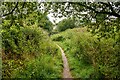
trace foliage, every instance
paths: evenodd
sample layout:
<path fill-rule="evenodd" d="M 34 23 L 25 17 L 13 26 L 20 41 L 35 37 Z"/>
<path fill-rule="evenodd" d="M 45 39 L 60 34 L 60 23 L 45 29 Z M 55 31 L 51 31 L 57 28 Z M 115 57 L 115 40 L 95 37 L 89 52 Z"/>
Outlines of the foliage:
<path fill-rule="evenodd" d="M 41 44 L 40 40 L 42 39 L 43 35 L 43 33 L 41 29 L 36 27 L 34 26 L 36 25 L 29 27 L 31 26 L 27 27 L 27 26 L 23 28 L 24 27 L 19 27 L 19 28 L 16 26 L 14 25 L 9 28 L 11 29 L 2 29 L 2 39 L 3 39 L 2 41 L 3 47 L 5 51 L 6 55 L 8 53 L 16 54 L 27 53 L 31 52 L 32 54 L 33 52 L 38 53 L 34 50 L 36 50 L 40 48 L 40 42 Z M 5 26 L 2 27 L 5 28 Z"/>
<path fill-rule="evenodd" d="M 36 58 L 28 62 L 27 61 L 25 62 L 23 67 L 19 67 L 12 70 L 14 71 L 10 72 L 12 73 L 11 77 L 14 78 L 24 78 L 26 79 L 29 78 L 27 79 L 32 78 L 38 78 L 42 79 L 47 78 L 59 78 L 61 77 L 60 72 L 61 74 L 61 66 L 60 63 L 62 62 L 55 58 L 59 58 L 60 57 L 56 57 L 51 55 L 44 54 L 43 56 L 39 57 Z M 14 63 L 16 62 L 13 62 L 15 65 L 11 65 L 11 66 L 15 66 L 16 64 Z M 55 61 L 57 60 L 58 62 Z M 57 54 L 56 56 L 58 56 Z"/>
<path fill-rule="evenodd" d="M 49 78 L 59 78 L 63 77 L 61 75 L 62 68 L 61 61 L 62 63 L 60 54 L 53 54 L 55 55 L 46 54 L 39 56 L 38 55 L 35 59 L 32 54 L 31 56 L 29 55 L 25 55 L 25 53 L 23 57 L 26 57 L 25 60 L 17 59 L 19 60 L 3 60 L 3 64 L 2 67 L 3 65 L 2 77 L 5 78 L 23 78 L 27 79 L 32 78 L 42 78 L 40 79 Z"/>
<path fill-rule="evenodd" d="M 37 27 L 36 25 L 31 25 L 33 26 L 20 27 L 18 30 L 16 26 L 11 26 L 10 29 L 3 29 L 1 32 L 2 32 L 3 44 L 3 70 L 2 75 L 3 73 L 3 78 L 38 78 L 41 76 L 43 78 L 55 77 L 56 78 L 61 77 L 60 72 L 61 74 L 61 61 L 58 49 L 56 47 L 52 41 L 51 42 L 48 36 L 47 37 L 47 32 L 46 32 L 42 29 Z M 4 53 L 5 50 L 5 55 Z M 34 72 L 33 74 L 31 73 Z M 5 28 L 5 26 L 3 27 Z"/>
<path fill-rule="evenodd" d="M 47 14 L 45 13 L 39 12 L 41 11 L 37 9 L 37 5 L 38 6 L 36 2 L 32 3 L 22 2 L 13 2 L 7 3 L 9 2 L 3 2 L 1 8 L 0 8 L 2 11 L 1 10 L 2 15 L 1 15 L 3 19 L 4 21 L 4 19 L 6 20 L 10 20 L 10 22 L 9 27 L 15 24 L 19 24 L 21 26 L 27 26 L 25 25 L 30 26 L 35 24 L 39 26 L 37 27 L 40 27 L 48 31 L 49 32 L 53 31 L 52 30 L 52 26 L 53 26 L 52 24 L 47 17 Z M 15 7 L 15 11 L 14 9 Z"/>
<path fill-rule="evenodd" d="M 65 31 L 66 29 L 70 29 L 76 27 L 75 25 L 74 27 L 76 19 L 81 21 L 79 23 L 83 25 L 88 28 L 89 31 L 95 35 L 94 37 L 89 33 L 85 30 L 80 28 L 80 29 L 69 30 L 64 33 L 60 33 L 59 37 L 55 35 L 53 38 L 54 41 L 61 41 L 63 46 L 64 47 L 67 54 L 71 59 L 74 59 L 71 61 L 69 60 L 71 66 L 71 70 L 73 67 L 72 73 L 76 76 L 81 73 L 81 77 L 101 78 L 99 77 L 108 78 L 120 78 L 120 74 L 119 69 L 120 68 L 119 61 L 120 57 L 119 53 L 120 53 L 119 49 L 120 45 L 120 23 L 119 25 L 120 19 L 120 11 L 119 7 L 120 3 L 118 2 L 100 2 L 98 3 L 92 2 L 87 3 L 83 2 L 74 3 L 70 2 L 60 3 L 39 3 L 35 2 L 31 3 L 21 2 L 2 2 L 2 4 L 0 8 L 1 12 L 1 16 L 0 16 L 3 20 L 2 25 L 2 29 L 0 32 L 0 36 L 2 33 L 2 44 L 3 46 L 2 51 L 3 57 L 2 55 L 3 63 L 3 77 L 9 78 L 12 77 L 25 77 L 25 79 L 27 74 L 30 77 L 37 77 L 41 76 L 46 78 L 51 77 L 59 77 L 61 72 L 60 67 L 56 69 L 54 67 L 55 65 L 50 62 L 55 61 L 57 67 L 61 63 L 60 59 L 61 58 L 57 59 L 58 56 L 60 57 L 60 55 L 55 55 L 60 52 L 58 50 L 52 41 L 50 41 L 48 35 L 46 31 L 51 32 L 52 30 L 52 25 L 51 23 L 46 16 L 48 13 L 52 12 L 55 17 L 62 17 L 62 16 L 71 17 L 71 16 L 75 18 L 74 20 L 68 19 L 69 20 L 66 19 L 62 21 L 58 24 L 58 31 Z M 39 7 L 43 8 L 44 6 L 43 12 Z M 61 16 L 57 16 L 60 14 L 64 14 Z M 54 56 L 57 56 L 54 61 Z M 58 72 L 55 70 L 59 69 Z M 81 68 L 77 67 L 76 66 L 81 66 L 79 67 Z M 84 66 L 86 69 L 83 69 Z M 46 65 L 44 64 L 46 61 Z M 76 62 L 74 66 L 73 64 Z M 79 65 L 83 64 L 83 66 Z M 39 28 L 42 27 L 43 29 Z M 47 66 L 50 65 L 50 67 Z M 94 21 L 96 22 L 91 22 Z M 41 62 L 43 61 L 44 63 Z"/>
<path fill-rule="evenodd" d="M 52 22 L 50 22 L 48 17 L 47 16 L 43 14 L 41 17 L 39 15 L 38 20 L 38 26 L 39 26 L 44 29 L 48 31 L 50 34 L 53 28 L 53 26 Z"/>
<path fill-rule="evenodd" d="M 5 78 L 26 78 L 24 79 L 31 78 L 60 78 L 61 76 L 62 67 L 61 63 L 62 63 L 61 59 L 60 52 L 54 43 L 50 40 L 48 36 L 48 32 L 44 31 L 46 30 L 50 31 L 52 29 L 52 25 L 50 21 L 48 19 L 46 15 L 36 10 L 37 9 L 37 5 L 35 2 L 33 3 L 17 2 L 13 2 L 7 3 L 9 2 L 3 2 L 1 7 L 0 7 L 2 11 L 1 10 L 3 20 L 2 21 L 2 27 L 0 24 L 0 28 L 2 28 L 2 31 L 1 29 L 0 34 L 2 38 L 2 69 L 2 77 Z"/>
<path fill-rule="evenodd" d="M 111 2 L 104 0 L 107 2 L 101 1 L 103 2 L 97 2 L 99 3 L 92 1 L 94 2 L 79 2 L 75 3 L 71 2 L 61 3 L 57 2 L 59 3 L 49 3 L 43 6 L 53 5 L 51 6 L 54 16 L 56 17 L 62 17 L 62 16 L 67 17 L 71 17 L 71 16 L 75 18 L 75 21 L 79 22 L 76 24 L 79 24 L 83 26 L 88 27 L 93 34 L 97 34 L 100 40 L 103 37 L 112 38 L 118 43 L 120 43 L 119 40 L 114 38 L 115 35 L 120 32 L 119 26 L 120 27 L 119 23 L 120 19 L 120 12 L 119 8 L 120 2 Z M 60 16 L 59 15 L 60 13 L 62 15 Z"/>
<path fill-rule="evenodd" d="M 76 27 L 75 24 L 74 20 L 69 18 L 67 19 L 65 19 L 59 22 L 57 26 L 57 29 L 59 32 L 64 31 L 67 29 L 71 29 L 75 27 Z"/>
<path fill-rule="evenodd" d="M 84 25 L 85 26 L 87 25 L 92 30 L 91 32 L 95 34 L 97 30 L 98 35 L 99 33 L 99 38 L 104 37 L 111 38 L 111 36 L 114 40 L 114 36 L 115 34 L 120 32 L 119 26 L 120 12 L 119 7 L 120 3 L 116 1 L 117 2 L 108 2 L 105 0 L 107 2 L 98 2 L 100 3 L 94 2 L 81 2 L 75 3 L 71 2 L 59 3 L 51 3 L 53 2 L 45 3 L 41 3 L 33 2 L 35 3 L 18 2 L 11 3 L 3 2 L 1 8 L 0 6 L 1 10 L 2 17 L 6 17 L 6 19 L 10 19 L 11 21 L 11 27 L 14 22 L 15 19 L 17 19 L 19 20 L 23 18 L 26 18 L 28 14 L 30 14 L 37 11 L 39 12 L 39 11 L 45 14 L 53 13 L 53 14 L 56 18 L 64 16 L 67 17 L 71 17 L 71 16 L 75 18 L 74 21 L 78 20 L 78 24 Z M 51 24 L 48 20 L 45 24 L 44 21 L 45 19 L 46 21 L 46 17 L 40 24 L 43 28 L 48 30 L 49 32 L 52 29 Z M 106 27 L 106 26 L 110 26 L 110 29 Z M 117 43 L 118 41 L 120 41 L 115 39 Z M 64 30 L 67 28 L 67 26 L 65 29 L 61 28 Z M 48 25 L 46 26 L 42 26 L 44 25 Z M 44 10 L 43 8 L 44 6 Z M 115 30 L 116 28 L 116 32 Z M 20 24 L 20 21 L 19 22 Z M 49 28 L 48 26 L 49 25 Z"/>
<path fill-rule="evenodd" d="M 84 28 L 75 28 L 77 29 L 67 30 L 66 31 L 52 36 L 52 39 L 55 40 L 57 40 L 54 38 L 59 38 L 57 37 L 61 36 L 65 39 L 60 41 L 59 41 L 61 45 L 66 52 L 65 52 L 68 58 L 70 65 L 71 70 L 74 77 L 78 77 L 78 75 L 78 74 L 82 74 L 79 77 L 81 77 L 85 78 L 85 76 L 93 79 L 98 78 L 115 78 L 119 79 L 120 77 L 119 68 L 120 66 L 118 60 L 120 59 L 119 54 L 120 53 L 118 49 L 119 49 L 119 44 L 115 45 L 114 44 L 116 43 L 114 39 L 110 38 L 109 39 L 103 38 L 102 37 L 101 41 L 98 41 L 97 36 L 93 36 Z M 85 65 L 90 67 L 88 68 L 90 69 L 86 68 L 87 69 L 91 71 L 89 73 L 85 75 L 85 74 L 86 73 L 82 72 L 81 65 Z M 91 68 L 93 67 L 94 69 Z"/>

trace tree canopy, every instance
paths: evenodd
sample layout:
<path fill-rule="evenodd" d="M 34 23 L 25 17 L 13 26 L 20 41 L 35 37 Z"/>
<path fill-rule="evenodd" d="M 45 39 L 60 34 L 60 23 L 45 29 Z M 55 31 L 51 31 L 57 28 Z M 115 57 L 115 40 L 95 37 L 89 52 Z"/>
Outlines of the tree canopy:
<path fill-rule="evenodd" d="M 83 25 L 81 26 L 87 26 L 89 31 L 93 33 L 93 34 L 97 34 L 98 35 L 98 39 L 103 38 L 101 37 L 108 38 L 113 38 L 117 41 L 115 42 L 119 42 L 120 36 L 116 38 L 116 34 L 120 34 L 120 24 L 119 26 L 120 20 L 120 2 L 86 2 L 88 3 L 84 2 L 66 2 L 62 3 L 48 3 L 51 4 L 51 7 L 53 10 L 55 17 L 62 17 L 56 14 L 62 14 L 62 16 L 68 17 L 73 16 L 77 22 L 78 19 L 79 21 L 79 23 Z"/>
<path fill-rule="evenodd" d="M 61 16 L 69 17 L 71 16 L 75 18 L 76 21 L 79 20 L 79 23 L 83 25 L 81 26 L 87 26 L 91 32 L 96 34 L 99 35 L 99 38 L 104 37 L 108 38 L 110 37 L 114 37 L 115 35 L 120 33 L 120 24 L 119 26 L 120 18 L 120 2 L 109 2 L 105 1 L 107 2 L 61 2 L 63 3 L 57 2 L 47 2 L 39 3 L 35 2 L 31 3 L 21 2 L 17 2 L 11 3 L 3 2 L 1 7 L 2 13 L 1 17 L 6 17 L 4 18 L 9 19 L 11 20 L 10 25 L 12 25 L 13 24 L 15 19 L 21 20 L 24 16 L 24 18 L 28 16 L 29 15 L 25 15 L 28 14 L 36 12 L 41 12 L 46 15 L 50 13 L 53 13 L 54 17 L 63 17 Z M 22 21 L 18 21 L 19 23 Z M 63 15 L 58 15 L 61 14 Z M 52 28 L 48 29 L 49 30 Z M 117 41 L 119 41 L 118 39 Z"/>
<path fill-rule="evenodd" d="M 63 49 L 64 49 L 66 54 L 68 58 L 70 57 L 69 61 L 71 65 L 71 71 L 75 71 L 77 77 L 83 73 L 87 77 L 93 79 L 97 78 L 98 79 L 102 77 L 103 79 L 110 78 L 120 78 L 120 74 L 119 70 L 120 66 L 119 64 L 120 58 L 120 30 L 120 2 L 108 2 L 105 0 L 107 2 L 87 2 L 88 0 L 85 2 L 71 2 L 74 0 L 70 0 L 66 2 L 52 2 L 52 0 L 49 0 L 49 2 L 40 2 L 42 3 L 34 2 L 25 2 L 29 0 L 24 0 L 24 2 L 2 2 L 0 7 L 1 13 L 0 17 L 2 18 L 2 24 L 0 24 L 0 28 L 3 28 L 0 32 L 2 38 L 1 43 L 2 43 L 3 65 L 3 69 L 2 73 L 4 77 L 23 77 L 36 78 L 43 77 L 47 78 L 57 76 L 57 75 L 61 77 L 61 72 L 63 67 L 59 50 L 54 43 L 60 44 Z M 53 14 L 55 18 L 59 18 L 63 17 L 67 18 L 57 24 L 54 24 L 55 26 L 57 25 L 58 31 L 64 31 L 57 34 L 57 30 L 53 30 L 53 25 L 49 20 L 48 16 L 49 12 Z M 48 36 L 48 31 L 50 35 L 52 31 L 52 36 Z M 74 27 L 82 27 L 84 28 L 75 28 Z M 69 28 L 74 28 L 73 30 Z M 61 68 L 59 67 L 56 66 L 61 66 Z M 91 73 L 91 69 L 93 69 L 92 71 Z"/>
<path fill-rule="evenodd" d="M 65 31 L 67 29 L 71 29 L 76 27 L 75 22 L 73 19 L 69 18 L 67 19 L 65 19 L 61 21 L 57 24 L 57 30 L 60 31 Z"/>

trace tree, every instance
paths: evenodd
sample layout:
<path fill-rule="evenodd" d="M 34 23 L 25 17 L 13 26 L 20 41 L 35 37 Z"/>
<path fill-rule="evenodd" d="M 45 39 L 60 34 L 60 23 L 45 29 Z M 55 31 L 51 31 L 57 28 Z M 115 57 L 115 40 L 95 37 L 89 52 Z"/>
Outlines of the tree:
<path fill-rule="evenodd" d="M 0 32 L 1 35 L 2 33 L 2 37 L 3 41 L 2 39 L 3 49 L 4 47 L 3 51 L 5 51 L 5 53 L 13 52 L 14 53 L 20 53 L 21 49 L 20 49 L 24 44 L 25 41 L 29 43 L 30 39 L 31 41 L 32 44 L 32 41 L 35 45 L 38 44 L 37 39 L 38 41 L 37 37 L 39 37 L 40 39 L 41 34 L 43 31 L 40 27 L 49 31 L 51 31 L 52 25 L 52 24 L 47 17 L 47 16 L 48 15 L 44 14 L 37 9 L 37 4 L 36 2 L 32 3 L 18 2 L 3 2 L 1 8 L 2 15 L 1 16 L 3 20 L 2 19 L 2 23 L 0 27 L 1 28 L 3 29 Z M 39 24 L 44 24 L 41 26 L 39 26 Z M 33 26 L 33 31 L 32 29 Z M 44 36 L 43 34 L 42 36 Z M 29 38 L 33 38 L 31 39 Z M 22 42 L 23 44 L 21 44 Z"/>
<path fill-rule="evenodd" d="M 52 28 L 52 24 L 47 17 L 47 13 L 44 12 L 43 14 L 41 10 L 40 12 L 40 9 L 37 8 L 38 4 L 37 2 L 30 3 L 24 2 L 3 2 L 2 5 L 1 10 L 3 11 L 1 11 L 2 13 L 1 18 L 2 16 L 4 22 L 4 18 L 6 20 L 10 20 L 10 22 L 9 27 L 15 24 L 18 24 L 22 26 L 25 26 L 25 24 L 30 26 L 31 25 L 37 24 L 40 28 L 41 27 L 49 32 L 51 32 Z"/>
<path fill-rule="evenodd" d="M 51 21 L 48 20 L 50 19 L 46 16 L 48 15 L 42 14 L 42 16 L 39 16 L 38 19 L 38 26 L 44 29 L 45 30 L 47 30 L 50 34 L 53 28 L 53 25 Z"/>
<path fill-rule="evenodd" d="M 61 14 L 62 14 L 62 16 L 68 17 L 72 16 L 76 18 L 76 20 L 80 20 L 80 22 L 83 26 L 87 26 L 89 31 L 90 31 L 94 34 L 97 34 L 98 36 L 99 41 L 102 38 L 112 38 L 116 40 L 116 44 L 117 43 L 120 41 L 120 37 L 119 35 L 116 39 L 116 37 L 114 37 L 120 33 L 120 24 L 119 26 L 120 20 L 120 2 L 109 2 L 105 1 L 107 2 L 86 2 L 88 3 L 84 2 L 68 2 L 58 3 L 60 2 L 52 3 L 45 3 L 46 5 L 44 6 L 48 6 L 51 5 L 51 9 L 45 9 L 48 10 L 48 14 L 50 10 L 52 13 L 53 11 L 54 16 L 57 17 L 62 17 L 58 15 Z"/>
<path fill-rule="evenodd" d="M 37 3 L 35 2 L 31 3 L 21 2 L 2 2 L 1 7 L 1 16 L 3 20 L 10 20 L 10 22 L 9 27 L 16 23 L 15 20 L 19 20 L 18 21 L 17 23 L 21 24 L 22 26 L 24 21 L 21 19 L 27 19 L 25 18 L 29 16 L 28 15 L 34 12 L 36 12 L 37 7 Z"/>
<path fill-rule="evenodd" d="M 70 2 L 65 2 L 61 3 L 57 2 L 55 3 L 51 2 L 45 3 L 36 3 L 38 2 L 31 3 L 19 2 L 9 3 L 3 2 L 2 5 L 2 15 L 0 16 L 4 17 L 3 16 L 7 19 L 11 19 L 10 26 L 13 24 L 15 19 L 21 20 L 17 22 L 22 22 L 21 18 L 28 16 L 25 14 L 28 14 L 32 12 L 39 11 L 43 12 L 43 14 L 53 13 L 55 17 L 60 17 L 64 16 L 69 17 L 72 15 L 73 16 L 81 21 L 80 23 L 88 27 L 89 31 L 90 31 L 95 34 L 98 34 L 99 39 L 100 38 L 104 37 L 109 38 L 114 38 L 115 35 L 120 33 L 120 24 L 119 26 L 120 18 L 120 2 L 109 2 L 105 1 L 107 2 L 75 2 L 76 3 Z M 115 39 L 117 43 L 119 40 L 120 37 L 117 38 L 119 39 Z M 93 19 L 94 21 L 96 23 L 93 23 Z M 60 15 L 58 14 L 62 14 L 62 16 Z M 44 9 L 41 8 L 45 7 L 44 8 Z"/>
<path fill-rule="evenodd" d="M 60 31 L 65 31 L 67 29 L 71 29 L 75 27 L 76 27 L 75 24 L 74 20 L 73 20 L 69 18 L 67 19 L 65 19 L 59 22 L 57 26 L 57 29 L 60 33 Z"/>

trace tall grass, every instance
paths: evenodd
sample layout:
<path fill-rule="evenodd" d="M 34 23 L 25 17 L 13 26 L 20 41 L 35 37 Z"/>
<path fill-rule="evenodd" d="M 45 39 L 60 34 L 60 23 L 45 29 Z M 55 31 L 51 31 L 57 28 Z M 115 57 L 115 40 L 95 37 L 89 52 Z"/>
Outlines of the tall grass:
<path fill-rule="evenodd" d="M 109 38 L 110 39 L 104 39 L 106 38 L 101 39 L 101 41 L 98 40 L 96 34 L 94 37 L 91 33 L 87 32 L 87 29 L 85 28 L 74 28 L 76 29 L 71 29 L 67 30 L 64 32 L 54 35 L 51 37 L 53 41 L 56 41 L 60 43 L 63 48 L 66 52 L 65 52 L 68 58 L 71 70 L 73 77 L 78 78 L 89 78 L 93 79 L 106 78 L 120 78 L 120 74 L 118 68 L 119 70 L 120 65 L 117 65 L 120 63 L 118 62 L 120 58 L 119 57 L 119 51 L 120 53 L 119 49 L 118 51 L 119 45 L 112 46 L 116 43 L 115 42 L 113 39 Z M 60 40 L 57 38 L 61 38 Z"/>
<path fill-rule="evenodd" d="M 58 48 L 56 46 L 50 39 L 48 36 L 47 32 L 46 32 L 42 29 L 37 27 L 36 25 L 31 25 L 33 26 L 29 26 L 17 28 L 16 26 L 13 26 L 9 29 L 4 29 L 1 31 L 3 39 L 2 45 L 3 43 L 2 54 L 3 63 L 2 70 L 2 77 L 5 78 L 23 78 L 27 79 L 32 78 L 61 78 L 62 72 L 62 64 L 60 52 Z M 6 40 L 7 42 L 7 43 L 5 42 Z M 7 34 L 9 35 L 4 35 Z"/>

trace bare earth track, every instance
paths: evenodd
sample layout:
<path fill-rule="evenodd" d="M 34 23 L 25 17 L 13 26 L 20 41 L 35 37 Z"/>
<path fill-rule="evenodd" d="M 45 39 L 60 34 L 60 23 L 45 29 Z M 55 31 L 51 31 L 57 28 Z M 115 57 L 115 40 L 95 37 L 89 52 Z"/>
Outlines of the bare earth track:
<path fill-rule="evenodd" d="M 72 75 L 71 75 L 68 63 L 67 59 L 63 50 L 60 46 L 56 44 L 59 48 L 61 52 L 62 56 L 63 64 L 64 68 L 63 69 L 63 78 L 67 78 L 65 79 L 69 78 L 69 80 L 72 80 Z"/>

